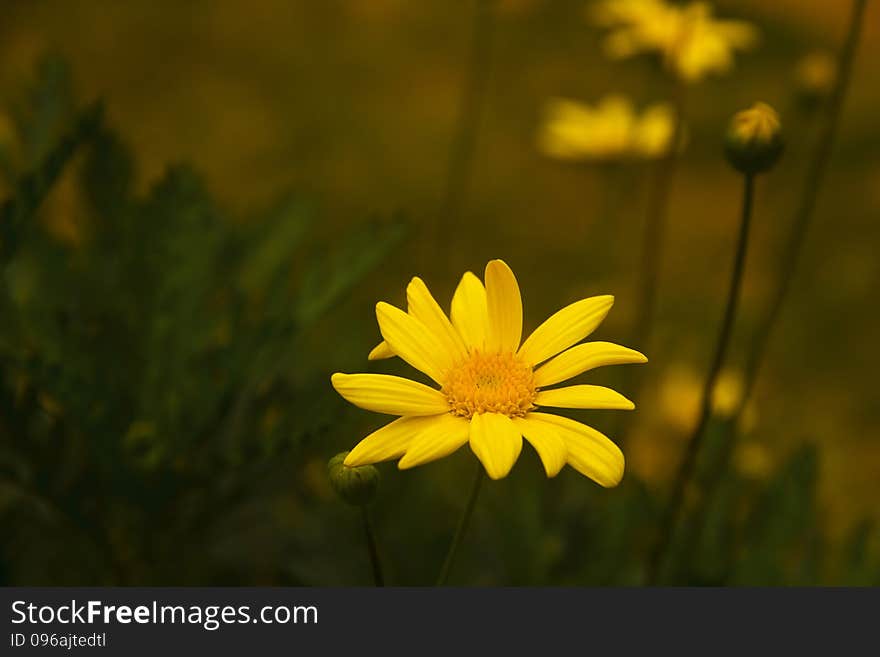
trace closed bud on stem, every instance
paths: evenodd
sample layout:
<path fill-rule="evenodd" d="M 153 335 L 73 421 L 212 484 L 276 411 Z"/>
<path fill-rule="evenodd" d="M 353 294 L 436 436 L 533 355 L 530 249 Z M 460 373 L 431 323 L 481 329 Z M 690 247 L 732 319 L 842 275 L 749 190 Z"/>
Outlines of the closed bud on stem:
<path fill-rule="evenodd" d="M 767 171 L 775 165 L 783 150 L 783 142 L 781 134 L 781 126 L 778 113 L 771 106 L 758 101 L 753 106 L 734 115 L 727 132 L 725 143 L 725 153 L 730 164 L 739 171 L 747 175 L 751 175 Z"/>
<path fill-rule="evenodd" d="M 337 494 L 347 503 L 354 506 L 363 506 L 369 504 L 374 498 L 378 489 L 380 477 L 378 470 L 372 465 L 351 467 L 344 465 L 344 461 L 349 452 L 348 451 L 335 455 L 328 463 L 328 473 L 331 485 Z"/>

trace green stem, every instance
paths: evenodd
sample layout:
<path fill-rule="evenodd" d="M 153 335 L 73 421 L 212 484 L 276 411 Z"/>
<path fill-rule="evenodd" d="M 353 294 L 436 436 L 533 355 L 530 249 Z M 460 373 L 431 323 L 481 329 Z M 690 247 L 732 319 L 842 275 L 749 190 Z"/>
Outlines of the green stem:
<path fill-rule="evenodd" d="M 702 502 L 695 512 L 695 522 L 691 532 L 690 543 L 696 540 L 702 530 L 712 498 L 733 453 L 738 436 L 738 419 L 751 398 L 771 335 L 787 296 L 803 246 L 828 163 L 841 112 L 842 105 L 848 86 L 864 14 L 866 0 L 855 0 L 846 37 L 838 63 L 836 82 L 825 108 L 825 119 L 814 156 L 808 166 L 803 193 L 793 221 L 793 228 L 781 259 L 778 278 L 778 284 L 766 314 L 756 331 L 751 349 L 746 359 L 744 392 L 727 427 L 728 434 L 723 441 L 724 449 L 715 461 L 708 466 L 704 479 Z M 690 546 L 684 550 L 685 558 L 690 553 Z"/>
<path fill-rule="evenodd" d="M 681 462 L 675 477 L 670 501 L 663 516 L 655 544 L 649 556 L 646 578 L 649 585 L 656 584 L 665 554 L 683 509 L 684 493 L 693 475 L 705 434 L 705 430 L 711 415 L 712 394 L 725 359 L 735 321 L 746 258 L 749 229 L 751 221 L 754 191 L 754 175 L 746 174 L 744 178 L 742 213 L 734 263 L 724 314 L 718 339 L 702 393 L 702 398 L 699 418 L 691 434 L 684 457 Z"/>
<path fill-rule="evenodd" d="M 482 464 L 478 462 L 477 467 L 477 472 L 472 485 L 470 495 L 459 521 L 456 531 L 437 580 L 437 586 L 442 586 L 446 583 L 458 549 L 469 524 L 481 487 L 484 477 L 484 470 Z"/>
<path fill-rule="evenodd" d="M 367 505 L 361 506 L 363 525 L 367 547 L 371 564 L 375 587 L 384 587 L 384 582 L 383 571 L 376 540 L 375 535 Z"/>
<path fill-rule="evenodd" d="M 471 167 L 491 70 L 491 56 L 494 26 L 493 0 L 474 0 L 475 4 L 471 43 L 468 58 L 466 78 L 456 126 L 456 133 L 452 147 L 447 171 L 445 191 L 441 211 L 436 220 L 436 244 L 428 245 L 433 251 L 437 244 L 447 244 L 452 252 L 451 238 L 457 233 L 469 187 Z"/>
<path fill-rule="evenodd" d="M 661 268 L 662 263 L 669 206 L 680 153 L 679 146 L 684 127 L 685 101 L 685 86 L 679 82 L 675 86 L 673 103 L 675 123 L 669 148 L 665 155 L 653 163 L 639 260 L 635 280 L 635 312 L 627 343 L 631 348 L 646 351 L 653 331 Z M 633 369 L 622 371 L 622 388 L 629 391 L 630 396 L 637 397 L 638 385 L 642 379 L 640 373 Z M 620 437 L 619 442 L 623 442 L 625 438 L 621 425 L 626 421 L 622 415 L 618 415 L 612 432 Z"/>
<path fill-rule="evenodd" d="M 656 161 L 652 175 L 649 204 L 642 239 L 639 262 L 636 274 L 636 311 L 630 343 L 634 348 L 645 349 L 645 344 L 652 332 L 656 302 L 660 267 L 661 266 L 669 203 L 675 170 L 675 158 L 666 158 Z"/>
<path fill-rule="evenodd" d="M 680 83 L 676 86 L 674 97 L 675 126 L 668 151 L 656 164 L 651 194 L 648 207 L 642 243 L 640 262 L 637 277 L 637 295 L 638 303 L 633 335 L 633 347 L 644 349 L 652 331 L 656 302 L 660 268 L 669 206 L 679 155 L 679 146 L 683 129 L 685 106 L 685 87 Z"/>
<path fill-rule="evenodd" d="M 779 271 L 779 282 L 765 317 L 757 330 L 745 369 L 745 390 L 736 417 L 742 412 L 753 391 L 770 337 L 786 300 L 815 210 L 819 191 L 824 181 L 837 131 L 842 107 L 851 76 L 852 67 L 860 36 L 867 0 L 854 0 L 846 38 L 838 62 L 838 69 L 835 84 L 825 110 L 825 117 L 814 156 L 807 171 L 802 195 L 794 217 L 792 231 L 782 256 Z"/>

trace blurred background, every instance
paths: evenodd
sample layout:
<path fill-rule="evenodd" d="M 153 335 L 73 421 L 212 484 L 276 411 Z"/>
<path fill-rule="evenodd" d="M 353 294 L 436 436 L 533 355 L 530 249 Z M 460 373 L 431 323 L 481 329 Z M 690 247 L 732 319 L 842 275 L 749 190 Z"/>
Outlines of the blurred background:
<path fill-rule="evenodd" d="M 357 512 L 332 495 L 325 463 L 385 420 L 345 404 L 328 385 L 332 371 L 407 372 L 399 363 L 365 361 L 379 337 L 372 308 L 378 299 L 401 305 L 409 277 L 420 274 L 445 306 L 462 272 L 503 257 L 521 280 L 527 331 L 564 304 L 592 294 L 612 293 L 618 302 L 594 338 L 625 343 L 637 315 L 635 281 L 650 175 L 648 163 L 574 164 L 547 159 L 535 147 L 546 101 L 559 95 L 592 104 L 610 92 L 628 95 L 638 107 L 672 98 L 670 80 L 649 57 L 611 63 L 602 54 L 601 33 L 584 17 L 589 0 L 497 0 L 481 15 L 474 1 L 335 0 L 323 2 L 206 2 L 5 0 L 0 28 L 0 194 L 0 266 L 0 584 L 124 584 L 370 585 L 370 572 Z M 697 407 L 725 298 L 739 214 L 741 181 L 721 156 L 721 141 L 730 115 L 760 99 L 780 110 L 788 149 L 776 169 L 759 180 L 742 308 L 725 378 L 727 394 L 736 396 L 742 354 L 768 302 L 778 259 L 816 140 L 820 112 L 796 102 L 797 66 L 808 52 L 839 49 L 851 3 L 837 0 L 715 1 L 718 15 L 751 21 L 762 33 L 758 47 L 737 56 L 734 71 L 688 87 L 686 144 L 672 190 L 653 334 L 647 344 L 628 344 L 650 356 L 638 380 L 599 370 L 584 377 L 635 397 L 638 410 L 622 418 L 611 410 L 574 414 L 618 441 L 628 460 L 622 485 L 605 491 L 568 468 L 551 481 L 528 448 L 508 478 L 485 487 L 450 582 L 481 585 L 637 585 Z M 877 291 L 880 278 L 880 86 L 880 4 L 869 7 L 833 157 L 802 261 L 724 472 L 709 488 L 689 490 L 689 521 L 673 542 L 664 582 L 727 585 L 880 584 L 880 407 Z M 430 584 L 436 576 L 465 498 L 475 459 L 466 447 L 450 458 L 404 473 L 387 463 L 372 512 L 391 584 Z M 475 50 L 483 72 L 462 146 L 462 106 L 473 70 L 474 27 L 483 35 Z M 719 402 L 706 447 L 723 451 L 730 434 Z"/>

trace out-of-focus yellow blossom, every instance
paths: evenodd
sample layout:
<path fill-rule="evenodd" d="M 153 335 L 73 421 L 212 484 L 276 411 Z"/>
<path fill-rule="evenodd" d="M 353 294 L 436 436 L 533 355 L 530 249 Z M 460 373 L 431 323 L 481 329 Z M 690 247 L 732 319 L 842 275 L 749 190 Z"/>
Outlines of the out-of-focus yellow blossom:
<path fill-rule="evenodd" d="M 745 434 L 751 433 L 757 423 L 758 416 L 756 404 L 753 399 L 747 399 L 742 407 L 746 391 L 744 374 L 739 370 L 730 368 L 724 370 L 720 373 L 713 392 L 712 401 L 712 409 L 714 414 L 725 419 L 730 419 L 738 412 L 740 413 L 737 423 L 737 428 L 740 433 Z"/>
<path fill-rule="evenodd" d="M 806 55 L 798 62 L 795 74 L 795 81 L 798 95 L 801 100 L 809 104 L 815 104 L 826 98 L 831 93 L 837 73 L 837 65 L 835 57 L 830 53 L 823 51 L 814 51 Z"/>
<path fill-rule="evenodd" d="M 594 107 L 568 99 L 554 99 L 547 103 L 544 121 L 538 134 L 538 149 L 549 157 L 571 161 L 616 160 L 631 158 L 644 158 L 649 159 L 661 157 L 667 152 L 676 130 L 673 109 L 668 104 L 656 104 L 649 106 L 640 116 L 628 99 L 618 95 L 608 95 Z"/>
<path fill-rule="evenodd" d="M 662 376 L 659 387 L 659 406 L 664 420 L 672 427 L 683 432 L 691 429 L 698 415 L 702 391 L 703 382 L 699 374 L 694 368 L 679 364 L 668 369 Z"/>
<path fill-rule="evenodd" d="M 672 40 L 679 27 L 679 9 L 661 0 L 601 0 L 590 7 L 589 16 L 597 26 L 611 30 L 603 45 L 607 55 L 612 58 L 626 58 L 645 52 L 661 50 L 663 45 Z"/>
<path fill-rule="evenodd" d="M 759 37 L 755 27 L 745 21 L 716 19 L 709 4 L 705 2 L 694 2 L 684 6 L 671 5 L 661 0 L 603 0 L 592 8 L 591 17 L 595 24 L 611 30 L 604 43 L 605 54 L 614 59 L 626 58 L 645 53 L 657 53 L 669 70 L 683 81 L 691 83 L 700 81 L 709 74 L 722 74 L 732 69 L 735 51 L 753 48 Z"/>
<path fill-rule="evenodd" d="M 671 368 L 662 379 L 660 389 L 660 403 L 664 418 L 672 426 L 683 431 L 692 429 L 699 413 L 704 381 L 697 371 L 688 366 L 681 365 Z M 712 393 L 712 412 L 718 417 L 729 419 L 736 413 L 742 403 L 745 390 L 745 382 L 741 371 L 733 369 L 724 369 L 719 375 Z M 739 429 L 747 434 L 756 424 L 757 412 L 753 403 L 749 402 L 742 411 L 739 422 Z"/>
<path fill-rule="evenodd" d="M 664 0 L 602 0 L 589 6 L 588 11 L 593 22 L 602 27 L 614 27 L 621 24 L 634 23 L 647 20 L 660 14 L 668 6 Z"/>
<path fill-rule="evenodd" d="M 729 418 L 735 413 L 742 400 L 744 389 L 744 380 L 739 371 L 733 370 L 723 370 L 719 375 L 714 388 L 712 396 L 712 408 L 714 413 L 722 417 Z"/>
<path fill-rule="evenodd" d="M 773 456 L 767 446 L 763 443 L 754 440 L 742 442 L 734 451 L 733 461 L 735 469 L 743 476 L 756 479 L 764 479 L 771 474 L 774 464 Z"/>
<path fill-rule="evenodd" d="M 637 121 L 633 133 L 633 151 L 642 157 L 651 158 L 659 158 L 667 153 L 675 136 L 675 114 L 671 105 L 663 103 L 649 106 Z M 678 147 L 682 145 L 678 139 Z"/>

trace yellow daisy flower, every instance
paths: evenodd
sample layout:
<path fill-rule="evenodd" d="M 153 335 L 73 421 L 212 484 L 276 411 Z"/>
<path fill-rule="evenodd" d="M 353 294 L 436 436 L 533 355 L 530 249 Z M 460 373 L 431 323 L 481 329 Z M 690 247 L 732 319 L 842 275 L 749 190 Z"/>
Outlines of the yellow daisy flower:
<path fill-rule="evenodd" d="M 567 161 L 616 160 L 633 157 L 650 159 L 663 156 L 669 148 L 675 130 L 673 109 L 668 104 L 653 104 L 640 116 L 627 98 L 617 95 L 607 95 L 595 107 L 567 99 L 553 99 L 547 103 L 544 120 L 538 135 L 538 148 L 546 156 Z"/>
<path fill-rule="evenodd" d="M 744 21 L 715 19 L 710 4 L 703 2 L 694 2 L 684 6 L 668 4 L 662 0 L 604 0 L 593 8 L 592 19 L 597 25 L 612 30 L 604 43 L 605 53 L 612 58 L 619 59 L 650 52 L 658 53 L 670 71 L 687 83 L 697 82 L 710 74 L 723 74 L 732 68 L 735 52 L 753 47 L 759 37 L 755 27 Z"/>
<path fill-rule="evenodd" d="M 546 408 L 633 409 L 633 403 L 615 391 L 596 385 L 553 386 L 592 369 L 604 365 L 647 362 L 642 353 L 606 342 L 579 343 L 597 328 L 614 304 L 612 295 L 591 297 L 572 304 L 555 313 L 522 342 L 522 305 L 517 279 L 502 260 L 492 260 L 485 269 L 485 285 L 471 272 L 465 273 L 454 294 L 449 318 L 420 278 L 414 277 L 407 288 L 408 313 L 381 301 L 375 311 L 384 342 L 369 355 L 373 359 L 396 355 L 432 379 L 436 387 L 400 377 L 381 374 L 334 374 L 330 380 L 340 395 L 360 408 L 400 417 L 361 440 L 343 461 L 351 467 L 395 459 L 402 470 L 448 456 L 467 442 L 492 479 L 505 478 L 520 454 L 523 436 L 535 448 L 549 477 L 555 476 L 566 463 L 606 488 L 616 485 L 622 477 L 625 459 L 619 448 L 603 434 L 577 421 L 542 411 Z"/>

